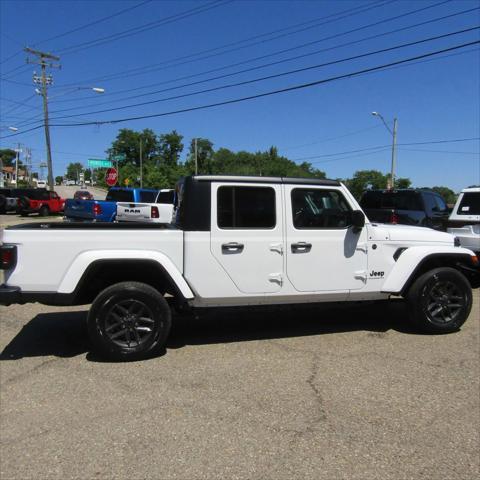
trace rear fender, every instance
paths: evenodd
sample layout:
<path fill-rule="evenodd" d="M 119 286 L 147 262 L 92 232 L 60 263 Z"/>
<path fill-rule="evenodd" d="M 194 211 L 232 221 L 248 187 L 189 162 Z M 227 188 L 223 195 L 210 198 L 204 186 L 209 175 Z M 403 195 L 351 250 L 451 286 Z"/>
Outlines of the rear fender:
<path fill-rule="evenodd" d="M 84 252 L 77 256 L 68 269 L 62 280 L 58 289 L 58 293 L 73 293 L 80 281 L 83 275 L 94 262 L 110 260 L 145 260 L 158 262 L 159 266 L 168 274 L 178 289 L 185 299 L 193 299 L 194 295 L 181 273 L 169 257 L 157 251 L 115 250 L 117 251 L 92 251 Z"/>
<path fill-rule="evenodd" d="M 396 262 L 388 277 L 384 283 L 381 290 L 384 293 L 401 294 L 411 281 L 427 262 L 434 262 L 438 265 L 452 266 L 457 262 L 461 262 L 468 265 L 471 264 L 471 257 L 475 255 L 472 251 L 465 248 L 450 246 L 419 246 L 417 247 L 410 247 L 403 251 Z"/>

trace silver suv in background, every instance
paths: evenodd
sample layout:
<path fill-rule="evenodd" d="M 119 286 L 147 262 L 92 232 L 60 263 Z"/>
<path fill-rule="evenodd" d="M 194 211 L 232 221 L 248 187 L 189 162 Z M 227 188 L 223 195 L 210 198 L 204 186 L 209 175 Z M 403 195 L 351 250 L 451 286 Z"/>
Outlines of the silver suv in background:
<path fill-rule="evenodd" d="M 462 190 L 452 211 L 449 218 L 449 227 L 447 231 L 458 238 L 462 247 L 470 249 L 477 253 L 480 253 L 480 187 L 466 188 Z"/>

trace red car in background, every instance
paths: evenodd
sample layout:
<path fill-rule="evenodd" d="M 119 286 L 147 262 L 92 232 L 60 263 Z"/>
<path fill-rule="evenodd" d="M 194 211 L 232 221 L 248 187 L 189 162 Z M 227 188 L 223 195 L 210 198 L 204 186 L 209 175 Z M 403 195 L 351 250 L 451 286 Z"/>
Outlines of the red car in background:
<path fill-rule="evenodd" d="M 92 194 L 90 192 L 86 191 L 76 191 L 73 198 L 76 200 L 94 200 L 94 198 Z"/>
<path fill-rule="evenodd" d="M 37 213 L 41 216 L 46 216 L 52 213 L 59 213 L 64 211 L 65 199 L 63 199 L 55 192 L 48 191 L 45 189 L 32 189 L 25 191 L 25 194 L 19 197 L 17 203 L 17 212 L 25 216 L 31 213 Z"/>

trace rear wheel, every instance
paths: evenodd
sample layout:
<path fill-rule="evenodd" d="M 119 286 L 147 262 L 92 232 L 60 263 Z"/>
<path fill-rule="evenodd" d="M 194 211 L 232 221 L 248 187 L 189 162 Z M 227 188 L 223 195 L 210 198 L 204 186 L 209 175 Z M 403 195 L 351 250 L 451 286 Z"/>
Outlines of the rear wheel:
<path fill-rule="evenodd" d="M 160 353 L 164 348 L 171 326 L 171 311 L 164 297 L 155 289 L 149 285 L 138 282 L 121 282 L 103 290 L 94 301 L 88 315 L 88 329 L 91 340 L 96 351 L 103 357 L 113 360 L 127 361 L 148 358 Z"/>
<path fill-rule="evenodd" d="M 50 212 L 49 207 L 45 205 L 42 205 L 39 210 L 39 216 L 48 216 Z"/>
<path fill-rule="evenodd" d="M 407 300 L 412 319 L 416 326 L 427 333 L 446 333 L 457 331 L 467 319 L 472 306 L 472 293 L 470 285 L 465 277 L 455 269 L 445 267 L 435 269 L 425 273 L 418 278 L 411 287 L 407 296 Z"/>

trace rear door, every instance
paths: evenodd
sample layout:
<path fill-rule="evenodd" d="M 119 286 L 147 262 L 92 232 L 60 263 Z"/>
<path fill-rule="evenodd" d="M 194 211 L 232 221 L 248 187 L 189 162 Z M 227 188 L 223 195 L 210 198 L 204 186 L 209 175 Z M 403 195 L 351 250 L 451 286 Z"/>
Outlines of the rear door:
<path fill-rule="evenodd" d="M 302 292 L 324 292 L 358 290 L 365 286 L 367 279 L 367 242 L 366 227 L 356 234 L 350 226 L 352 209 L 340 189 L 313 186 L 285 185 L 287 240 L 286 244 L 287 276 L 296 290 Z"/>
<path fill-rule="evenodd" d="M 283 281 L 283 231 L 282 190 L 281 185 L 263 184 L 227 183 L 229 184 L 212 183 L 211 194 L 212 213 L 211 220 L 211 252 L 214 258 L 222 267 L 240 292 L 248 294 L 269 293 L 280 291 Z"/>

